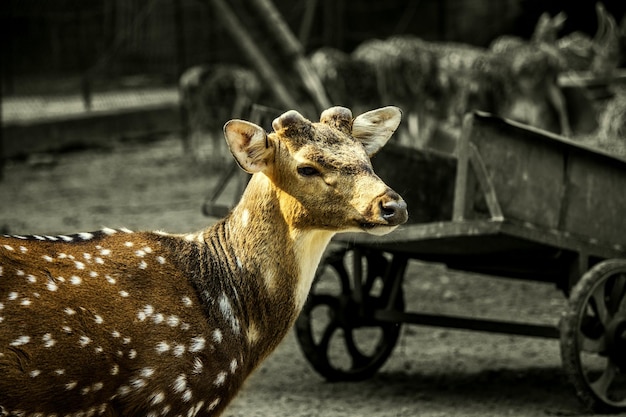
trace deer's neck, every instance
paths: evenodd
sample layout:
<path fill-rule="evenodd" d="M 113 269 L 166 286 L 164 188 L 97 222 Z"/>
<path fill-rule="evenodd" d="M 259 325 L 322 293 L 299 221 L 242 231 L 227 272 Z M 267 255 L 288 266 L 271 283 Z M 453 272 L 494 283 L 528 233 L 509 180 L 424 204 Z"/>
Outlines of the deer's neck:
<path fill-rule="evenodd" d="M 251 180 L 240 202 L 226 219 L 214 227 L 222 231 L 206 237 L 209 244 L 219 249 L 227 262 L 225 266 L 229 271 L 230 283 L 240 295 L 237 302 L 232 303 L 244 319 L 242 326 L 251 348 L 258 347 L 259 361 L 275 347 L 292 326 L 305 301 L 311 286 L 317 266 L 334 232 L 292 226 L 300 221 L 303 215 L 294 199 L 275 187 L 271 181 L 262 174 L 255 174 Z"/>

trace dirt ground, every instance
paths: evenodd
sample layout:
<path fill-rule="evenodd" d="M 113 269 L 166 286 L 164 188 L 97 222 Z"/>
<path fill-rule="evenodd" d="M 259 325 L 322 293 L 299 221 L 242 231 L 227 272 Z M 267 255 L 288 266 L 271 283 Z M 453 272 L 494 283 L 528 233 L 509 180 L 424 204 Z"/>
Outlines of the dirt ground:
<path fill-rule="evenodd" d="M 313 371 L 300 351 L 292 331 L 276 351 L 248 381 L 244 389 L 223 415 L 230 417 L 281 416 L 309 417 L 372 416 L 572 416 L 585 415 L 562 371 L 558 341 L 404 325 L 399 342 L 392 356 L 376 376 L 361 383 L 327 383 Z M 199 230 L 215 220 L 202 215 L 201 206 L 216 178 L 193 166 L 183 154 L 180 140 L 175 137 L 164 137 L 154 141 L 115 144 L 109 149 L 77 151 L 54 155 L 36 155 L 22 161 L 9 161 L 4 170 L 4 178 L 0 183 L 0 227 L 15 234 L 54 234 L 95 230 L 103 226 L 175 232 Z M 412 262 L 409 267 L 404 288 L 409 308 L 469 315 L 555 323 L 564 305 L 564 297 L 550 285 L 473 276 L 450 271 L 442 266 Z"/>

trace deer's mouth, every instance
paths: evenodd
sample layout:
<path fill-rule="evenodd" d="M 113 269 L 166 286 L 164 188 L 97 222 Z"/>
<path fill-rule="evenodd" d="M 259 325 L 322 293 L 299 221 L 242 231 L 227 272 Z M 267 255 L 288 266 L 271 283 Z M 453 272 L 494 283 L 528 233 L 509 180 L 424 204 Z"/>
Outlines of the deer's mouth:
<path fill-rule="evenodd" d="M 385 223 L 381 223 L 361 222 L 359 225 L 361 230 L 369 234 L 376 235 L 380 236 L 389 233 L 398 227 L 398 225 L 392 225 Z"/>

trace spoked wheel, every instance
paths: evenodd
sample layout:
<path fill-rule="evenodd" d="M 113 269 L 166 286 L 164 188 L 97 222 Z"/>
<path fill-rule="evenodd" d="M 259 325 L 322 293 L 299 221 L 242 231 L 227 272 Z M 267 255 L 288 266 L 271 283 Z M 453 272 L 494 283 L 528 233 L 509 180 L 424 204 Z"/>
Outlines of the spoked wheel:
<path fill-rule="evenodd" d="M 296 336 L 305 356 L 317 372 L 330 381 L 355 381 L 367 379 L 377 372 L 391 354 L 400 334 L 400 325 L 396 323 L 382 322 L 376 321 L 373 316 L 374 311 L 390 306 L 395 310 L 403 310 L 404 304 L 401 286 L 397 288 L 395 299 L 389 304 L 393 292 L 391 282 L 385 282 L 391 264 L 379 251 L 341 250 L 330 254 L 320 266 L 309 297 L 296 323 Z"/>
<path fill-rule="evenodd" d="M 568 309 L 563 319 L 561 334 L 561 351 L 564 367 L 580 398 L 587 407 L 598 412 L 613 412 L 626 410 L 626 260 L 614 259 L 602 262 L 588 271 L 574 287 L 570 297 Z"/>

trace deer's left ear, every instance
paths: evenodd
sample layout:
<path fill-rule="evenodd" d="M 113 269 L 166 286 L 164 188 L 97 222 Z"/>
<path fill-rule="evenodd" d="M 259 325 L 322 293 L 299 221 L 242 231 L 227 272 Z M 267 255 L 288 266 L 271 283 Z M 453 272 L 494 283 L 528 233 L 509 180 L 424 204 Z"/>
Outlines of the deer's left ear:
<path fill-rule="evenodd" d="M 355 118 L 352 125 L 352 136 L 361 141 L 368 155 L 371 157 L 383 147 L 398 127 L 401 120 L 401 110 L 397 107 L 390 106 L 370 111 L 360 115 Z"/>
<path fill-rule="evenodd" d="M 224 134 L 230 150 L 240 167 L 248 173 L 254 173 L 262 171 L 273 161 L 273 149 L 263 128 L 255 124 L 242 120 L 231 120 L 224 125 Z"/>

